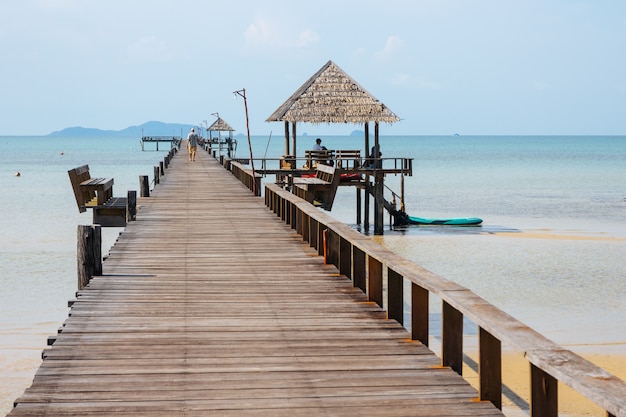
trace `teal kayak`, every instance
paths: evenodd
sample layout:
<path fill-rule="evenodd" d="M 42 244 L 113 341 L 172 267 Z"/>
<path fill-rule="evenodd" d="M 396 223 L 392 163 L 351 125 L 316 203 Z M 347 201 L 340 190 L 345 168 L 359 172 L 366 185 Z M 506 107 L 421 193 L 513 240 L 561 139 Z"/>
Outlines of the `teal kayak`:
<path fill-rule="evenodd" d="M 454 218 L 425 218 L 419 217 L 407 216 L 407 223 L 415 225 L 462 225 L 466 226 L 471 225 L 478 225 L 482 223 L 482 219 L 474 217 Z"/>

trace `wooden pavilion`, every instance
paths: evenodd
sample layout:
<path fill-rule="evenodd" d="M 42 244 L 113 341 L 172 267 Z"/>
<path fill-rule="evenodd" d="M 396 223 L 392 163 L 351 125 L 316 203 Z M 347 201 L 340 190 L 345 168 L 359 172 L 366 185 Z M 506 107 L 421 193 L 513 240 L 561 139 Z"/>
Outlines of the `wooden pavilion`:
<path fill-rule="evenodd" d="M 393 123 L 401 120 L 388 107 L 373 96 L 331 60 L 329 60 L 266 119 L 267 123 L 283 121 L 285 134 L 284 160 L 296 159 L 297 139 L 297 123 L 323 124 L 342 123 L 362 124 L 364 128 L 364 142 L 365 154 L 368 155 L 370 147 L 369 123 L 374 122 L 374 149 L 379 149 L 379 126 L 380 122 Z M 365 209 L 367 214 L 369 209 L 369 193 L 373 194 L 375 203 L 375 234 L 382 234 L 383 224 L 383 205 L 384 171 L 374 172 L 375 185 L 372 191 L 368 190 L 369 174 L 366 175 L 366 192 Z M 380 154 L 373 157 L 379 158 Z"/>
<path fill-rule="evenodd" d="M 233 137 L 232 131 L 236 130 L 232 128 L 228 123 L 218 116 L 216 121 L 210 126 L 207 129 L 209 136 L 208 140 L 210 144 L 218 144 L 219 149 L 221 155 L 222 147 L 224 144 L 227 152 L 227 157 L 231 158 L 236 150 L 236 146 L 237 142 Z M 228 132 L 228 135 L 224 138 L 222 138 L 221 132 Z M 213 132 L 217 132 L 217 137 L 213 137 Z"/>

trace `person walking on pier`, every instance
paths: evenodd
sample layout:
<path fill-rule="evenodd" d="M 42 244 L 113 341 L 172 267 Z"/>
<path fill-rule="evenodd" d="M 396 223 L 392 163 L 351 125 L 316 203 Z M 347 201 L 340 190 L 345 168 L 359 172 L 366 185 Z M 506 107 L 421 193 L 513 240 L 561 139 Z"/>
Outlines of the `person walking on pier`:
<path fill-rule="evenodd" d="M 189 160 L 191 161 L 195 161 L 196 149 L 197 149 L 198 141 L 198 136 L 195 132 L 195 128 L 191 128 L 187 138 L 188 142 L 187 144 L 189 155 Z"/>

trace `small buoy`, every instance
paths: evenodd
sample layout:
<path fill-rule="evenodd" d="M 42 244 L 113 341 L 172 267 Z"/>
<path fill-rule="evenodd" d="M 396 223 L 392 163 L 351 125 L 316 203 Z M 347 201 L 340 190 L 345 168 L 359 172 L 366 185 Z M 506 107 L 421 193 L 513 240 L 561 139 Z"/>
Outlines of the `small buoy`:
<path fill-rule="evenodd" d="M 21 176 L 21 174 L 18 170 L 14 175 L 17 177 Z"/>

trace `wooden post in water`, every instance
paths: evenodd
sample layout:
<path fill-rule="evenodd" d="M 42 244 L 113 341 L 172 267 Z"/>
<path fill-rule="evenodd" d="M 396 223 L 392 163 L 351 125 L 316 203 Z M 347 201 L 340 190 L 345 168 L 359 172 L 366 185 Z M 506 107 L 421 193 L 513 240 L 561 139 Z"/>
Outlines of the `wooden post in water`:
<path fill-rule="evenodd" d="M 92 277 L 102 275 L 101 235 L 101 226 L 97 225 L 79 225 L 77 232 L 77 255 L 78 289 L 81 290 L 87 285 Z"/>
<path fill-rule="evenodd" d="M 136 210 L 137 192 L 134 190 L 129 190 L 127 193 L 127 209 L 126 211 L 127 215 L 126 222 L 133 221 L 136 219 Z"/>
<path fill-rule="evenodd" d="M 357 225 L 361 225 L 362 220 L 361 213 L 361 205 L 362 207 L 361 198 L 361 190 L 359 187 L 355 187 L 356 191 L 356 223 Z"/>
<path fill-rule="evenodd" d="M 159 166 L 154 166 L 154 181 L 155 185 L 160 183 L 160 170 Z"/>
<path fill-rule="evenodd" d="M 383 235 L 384 225 L 384 178 L 383 174 L 377 172 L 375 176 L 374 195 L 375 193 L 374 204 L 374 235 Z"/>
<path fill-rule="evenodd" d="M 369 235 L 369 222 L 370 202 L 369 175 L 365 174 L 364 203 L 364 220 L 363 225 L 365 233 Z M 369 165 L 368 157 L 370 152 L 369 145 L 369 123 L 365 121 L 364 128 L 364 135 L 365 133 L 364 142 L 366 159 L 364 164 Z"/>
<path fill-rule="evenodd" d="M 139 175 L 140 189 L 140 197 L 149 197 L 150 193 L 149 188 L 149 177 L 146 175 L 141 175 L 140 177 Z"/>
<path fill-rule="evenodd" d="M 374 148 L 377 150 L 375 155 L 371 155 L 374 160 L 375 172 L 374 204 L 374 235 L 383 235 L 384 223 L 384 173 L 376 172 L 376 168 L 382 168 L 382 164 L 379 141 L 379 123 L 375 121 L 374 130 Z"/>
<path fill-rule="evenodd" d="M 370 188 L 369 175 L 366 176 L 367 179 L 365 183 L 364 194 L 364 210 L 363 208 L 364 216 L 363 226 L 366 234 L 369 234 L 369 229 L 370 221 L 369 223 L 370 209 Z"/>

